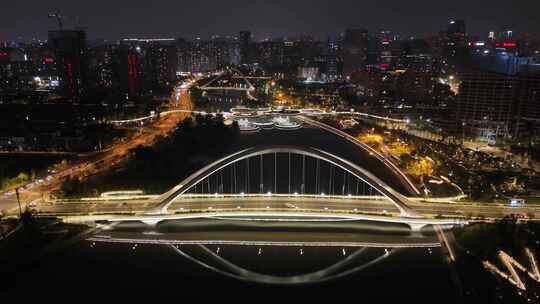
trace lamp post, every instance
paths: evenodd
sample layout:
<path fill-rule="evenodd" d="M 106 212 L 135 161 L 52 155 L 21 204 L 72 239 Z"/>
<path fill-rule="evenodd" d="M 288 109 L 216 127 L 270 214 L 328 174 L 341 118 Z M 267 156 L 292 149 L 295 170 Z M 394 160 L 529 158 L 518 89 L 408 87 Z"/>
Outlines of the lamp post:
<path fill-rule="evenodd" d="M 466 122 L 462 122 L 462 146 L 465 142 L 465 127 L 467 126 Z"/>
<path fill-rule="evenodd" d="M 17 188 L 15 189 L 16 193 L 16 196 L 19 208 L 19 217 L 21 220 L 22 216 L 22 209 L 20 199 L 19 188 Z"/>

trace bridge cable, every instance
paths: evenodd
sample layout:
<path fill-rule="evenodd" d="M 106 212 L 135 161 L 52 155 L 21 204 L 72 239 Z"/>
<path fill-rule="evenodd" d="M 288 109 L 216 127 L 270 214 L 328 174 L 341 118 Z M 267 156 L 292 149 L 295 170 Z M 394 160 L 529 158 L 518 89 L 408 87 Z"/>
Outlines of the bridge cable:
<path fill-rule="evenodd" d="M 305 192 L 305 155 L 302 155 L 303 159 L 302 157 L 302 187 L 301 191 L 303 195 Z"/>
<path fill-rule="evenodd" d="M 331 165 L 329 165 L 329 172 L 328 189 L 328 194 L 331 194 L 332 192 L 331 187 L 333 188 L 332 182 L 333 178 L 333 166 Z"/>
<path fill-rule="evenodd" d="M 246 158 L 246 184 L 247 182 L 245 189 L 246 193 L 250 193 L 250 182 L 249 178 L 250 174 L 249 169 L 249 158 Z"/>
<path fill-rule="evenodd" d="M 348 172 L 347 174 L 347 190 L 348 194 L 351 194 L 351 176 Z"/>
<path fill-rule="evenodd" d="M 362 195 L 365 195 L 367 193 L 365 187 L 366 189 L 366 184 L 364 183 L 362 183 Z"/>
<path fill-rule="evenodd" d="M 229 168 L 230 172 L 230 193 L 232 194 L 234 193 L 234 189 L 233 186 L 234 188 L 233 177 L 234 177 L 233 174 L 233 169 L 231 168 Z"/>
<path fill-rule="evenodd" d="M 264 192 L 264 188 L 263 186 L 264 182 L 263 169 L 263 155 L 261 155 L 260 158 L 260 193 L 262 194 Z"/>
<path fill-rule="evenodd" d="M 288 193 L 291 194 L 291 171 L 290 167 L 291 159 L 291 154 L 289 151 L 288 156 Z"/>
<path fill-rule="evenodd" d="M 346 173 L 343 169 L 343 178 L 342 189 L 342 193 L 343 197 L 345 195 L 345 191 L 346 177 Z"/>
<path fill-rule="evenodd" d="M 232 192 L 236 194 L 237 192 L 237 188 L 236 173 L 236 163 L 237 162 L 233 163 L 233 167 L 234 183 L 234 192 Z"/>
<path fill-rule="evenodd" d="M 274 153 L 274 193 L 277 193 L 277 153 Z"/>
<path fill-rule="evenodd" d="M 220 192 L 223 193 L 224 193 L 223 177 L 223 170 L 220 170 Z"/>
<path fill-rule="evenodd" d="M 317 168 L 315 170 L 315 193 L 320 193 L 319 190 L 319 175 L 320 165 L 318 157 L 317 160 Z"/>

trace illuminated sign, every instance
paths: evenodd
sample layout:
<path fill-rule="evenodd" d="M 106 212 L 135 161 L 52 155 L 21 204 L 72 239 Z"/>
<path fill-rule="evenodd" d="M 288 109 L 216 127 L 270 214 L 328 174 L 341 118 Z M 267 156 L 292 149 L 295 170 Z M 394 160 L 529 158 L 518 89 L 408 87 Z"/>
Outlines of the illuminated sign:
<path fill-rule="evenodd" d="M 467 45 L 477 47 L 485 46 L 486 44 L 486 43 L 482 41 L 479 41 L 475 42 L 469 42 L 469 44 Z"/>

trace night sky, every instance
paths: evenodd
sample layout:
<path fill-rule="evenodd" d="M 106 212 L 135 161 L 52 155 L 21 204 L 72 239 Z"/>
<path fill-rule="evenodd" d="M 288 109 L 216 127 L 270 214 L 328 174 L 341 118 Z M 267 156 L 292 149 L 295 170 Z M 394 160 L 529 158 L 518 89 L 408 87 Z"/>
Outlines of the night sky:
<path fill-rule="evenodd" d="M 27 40 L 33 38 L 46 39 L 48 29 L 57 29 L 54 20 L 47 18 L 48 13 L 57 10 L 65 17 L 66 27 L 72 27 L 77 23 L 86 28 L 90 39 L 98 38 L 113 39 L 128 37 L 208 37 L 213 34 L 233 34 L 242 29 L 251 29 L 256 39 L 280 36 L 292 36 L 298 34 L 310 34 L 320 38 L 343 31 L 346 27 L 364 27 L 373 32 L 386 28 L 403 34 L 420 36 L 437 32 L 446 27 L 447 21 L 453 18 L 465 18 L 470 33 L 485 36 L 490 29 L 500 30 L 510 28 L 516 31 L 525 31 L 536 34 L 540 34 L 540 0 L 491 0 L 455 0 L 451 1 L 427 0 L 277 0 L 268 1 L 256 0 L 174 0 L 81 0 L 0 0 L 0 40 L 10 40 L 20 38 Z"/>

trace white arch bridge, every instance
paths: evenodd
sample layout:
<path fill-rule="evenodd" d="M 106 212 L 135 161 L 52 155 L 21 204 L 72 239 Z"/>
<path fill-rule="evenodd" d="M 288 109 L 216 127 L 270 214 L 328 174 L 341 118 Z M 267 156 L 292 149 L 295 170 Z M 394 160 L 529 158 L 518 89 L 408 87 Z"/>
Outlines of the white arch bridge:
<path fill-rule="evenodd" d="M 120 209 L 103 213 L 98 212 L 69 214 L 64 213 L 60 216 L 67 222 L 107 222 L 112 224 L 126 222 L 141 222 L 153 226 L 166 221 L 179 221 L 206 218 L 255 221 L 317 222 L 340 221 L 368 221 L 376 223 L 389 223 L 404 224 L 417 232 L 430 225 L 446 227 L 467 224 L 463 219 L 427 218 L 411 208 L 411 200 L 401 194 L 372 173 L 359 165 L 328 152 L 312 147 L 290 146 L 278 146 L 261 146 L 246 149 L 222 158 L 195 172 L 169 191 L 159 196 L 143 200 L 145 206 L 135 212 L 127 201 L 121 205 L 133 211 L 118 213 Z M 231 182 L 229 194 L 210 192 L 194 195 L 192 191 L 199 189 L 206 191 L 225 189 L 218 173 L 228 167 L 235 182 L 237 170 L 242 172 L 241 161 L 247 169 L 255 157 L 255 162 L 251 167 L 261 167 L 266 163 L 262 160 L 265 155 L 267 160 L 274 161 L 274 166 L 264 166 L 274 173 L 270 183 L 278 191 L 279 179 L 291 181 L 292 171 L 298 170 L 297 175 L 301 175 L 301 193 L 291 193 L 292 187 L 281 187 L 286 193 L 275 192 L 265 195 L 263 191 L 263 173 L 259 177 L 261 187 L 256 186 L 251 188 L 259 189 L 258 193 L 234 193 L 241 188 Z M 356 178 L 356 190 L 360 182 L 365 184 L 365 188 L 369 188 L 369 195 L 332 196 L 306 193 L 304 186 L 307 180 L 305 169 L 307 162 L 306 158 L 312 158 L 311 163 L 316 162 L 317 166 L 311 180 L 318 184 L 318 176 L 323 175 L 319 168 L 320 161 L 326 163 L 333 175 L 332 166 L 344 172 L 340 177 L 343 194 L 347 182 L 346 175 Z M 301 166 L 293 167 L 289 166 L 288 172 L 284 172 L 285 177 L 279 176 L 275 163 L 280 153 L 289 163 L 293 155 L 301 161 Z M 190 206 L 169 212 L 170 206 L 178 204 L 183 207 Z M 396 208 L 396 212 L 384 212 L 388 206 Z M 384 209 L 382 213 L 372 211 L 374 207 Z M 257 205 L 261 200 L 266 208 Z M 248 182 L 243 189 L 250 189 Z M 378 161 L 375 157 L 367 161 Z M 330 177 L 331 190 L 334 185 Z M 301 207 L 291 205 L 297 202 Z M 249 169 L 246 174 L 249 180 Z M 213 177 L 213 188 L 210 181 Z"/>
<path fill-rule="evenodd" d="M 421 216 L 408 206 L 409 200 L 366 169 L 352 162 L 328 152 L 313 147 L 291 146 L 279 146 L 261 146 L 243 150 L 220 159 L 208 165 L 194 173 L 169 191 L 157 198 L 159 205 L 149 212 L 151 214 L 167 214 L 169 207 L 176 201 L 180 199 L 191 190 L 195 188 L 209 178 L 224 169 L 235 165 L 245 160 L 259 157 L 261 170 L 261 190 L 263 191 L 262 182 L 263 178 L 263 156 L 268 155 L 274 155 L 274 161 L 277 161 L 277 154 L 287 154 L 289 162 L 288 174 L 287 175 L 290 181 L 291 177 L 290 160 L 292 155 L 298 155 L 302 157 L 302 166 L 297 170 L 301 170 L 302 180 L 301 191 L 304 192 L 306 180 L 305 171 L 306 162 L 305 157 L 309 157 L 317 160 L 317 166 L 322 161 L 343 170 L 343 172 L 352 176 L 364 184 L 369 186 L 370 191 L 373 189 L 376 193 L 385 197 L 399 210 L 401 216 L 405 217 L 416 218 Z M 274 180 L 276 190 L 278 177 L 277 170 L 277 165 L 274 165 Z M 318 166 L 316 175 L 320 175 Z M 249 162 L 246 167 L 249 171 Z M 292 191 L 289 185 L 288 192 Z"/>
<path fill-rule="evenodd" d="M 457 219 L 441 219 L 425 218 L 409 206 L 409 199 L 396 191 L 372 173 L 358 165 L 335 155 L 313 147 L 285 146 L 262 146 L 243 150 L 220 159 L 195 172 L 169 191 L 159 196 L 146 201 L 146 210 L 130 215 L 92 213 L 92 215 L 63 216 L 66 221 L 77 222 L 107 221 L 111 223 L 130 222 L 139 221 L 153 226 L 166 221 L 186 220 L 201 218 L 207 218 L 263 221 L 268 220 L 273 221 L 277 220 L 293 222 L 298 221 L 368 221 L 384 223 L 399 223 L 408 225 L 414 231 L 418 231 L 429 225 L 440 225 L 446 227 L 465 224 L 467 222 Z M 246 206 L 237 209 L 236 207 L 194 208 L 180 211 L 168 212 L 173 203 L 183 204 L 188 201 L 196 205 L 199 199 L 203 205 L 208 200 L 208 196 L 191 194 L 190 192 L 204 184 L 208 178 L 227 167 L 252 158 L 261 158 L 266 155 L 275 155 L 279 153 L 293 155 L 301 158 L 304 166 L 304 157 L 312 157 L 316 162 L 322 161 L 339 168 L 372 188 L 384 200 L 376 199 L 372 200 L 373 205 L 383 201 L 387 205 L 394 205 L 398 212 L 390 214 L 378 214 L 357 212 L 342 212 L 335 209 L 331 211 L 326 208 L 315 211 L 308 208 L 274 208 L 264 209 Z M 248 193 L 232 194 L 227 197 L 223 196 L 225 204 L 235 204 L 244 198 L 248 201 L 254 198 Z M 287 195 L 294 199 L 295 194 L 281 194 L 277 193 L 265 197 L 271 200 L 273 195 L 280 197 L 281 201 L 286 200 Z M 352 196 L 347 199 L 348 203 L 358 200 L 358 204 L 362 205 L 361 196 Z M 308 201 L 311 195 L 299 192 L 298 196 Z M 324 204 L 325 196 L 318 196 L 317 203 Z M 228 200 L 235 195 L 234 201 Z M 218 190 L 220 185 L 214 185 Z"/>

